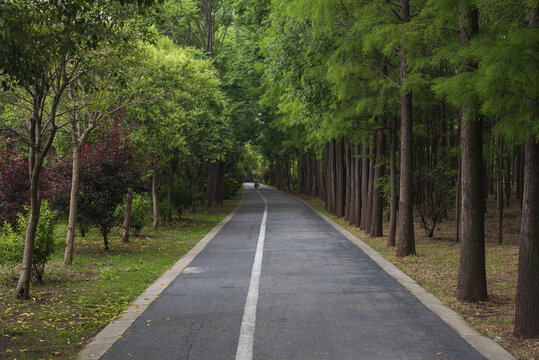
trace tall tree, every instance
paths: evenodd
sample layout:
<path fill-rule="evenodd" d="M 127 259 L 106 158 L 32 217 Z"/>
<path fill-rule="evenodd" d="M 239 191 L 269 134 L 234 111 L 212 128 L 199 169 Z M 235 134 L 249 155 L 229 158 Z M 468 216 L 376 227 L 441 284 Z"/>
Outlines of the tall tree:
<path fill-rule="evenodd" d="M 487 290 L 485 264 L 484 212 L 483 161 L 483 118 L 479 111 L 478 97 L 468 93 L 468 100 L 461 105 L 461 174 L 462 178 L 461 217 L 461 245 L 457 289 L 457 295 L 460 300 L 479 301 L 487 299 Z M 462 0 L 458 2 L 459 18 L 460 48 L 466 48 L 474 35 L 479 32 L 479 10 L 470 0 Z M 462 73 L 473 73 L 478 65 L 470 58 L 462 58 Z"/>
<path fill-rule="evenodd" d="M 412 182 L 413 176 L 413 139 L 412 128 L 413 124 L 412 113 L 412 94 L 410 89 L 406 85 L 406 80 L 408 71 L 407 66 L 407 53 L 406 44 L 402 43 L 400 47 L 400 80 L 402 85 L 401 92 L 401 131 L 400 162 L 400 179 L 398 215 L 398 228 L 397 247 L 396 252 L 397 256 L 406 256 L 415 254 L 415 242 L 413 220 L 413 186 Z M 400 18 L 403 23 L 409 22 L 411 18 L 409 0 L 400 0 Z"/>

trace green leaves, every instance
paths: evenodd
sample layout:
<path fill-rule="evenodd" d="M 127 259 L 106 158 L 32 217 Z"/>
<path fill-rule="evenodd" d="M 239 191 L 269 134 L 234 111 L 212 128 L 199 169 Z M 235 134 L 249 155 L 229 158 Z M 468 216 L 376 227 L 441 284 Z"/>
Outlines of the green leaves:
<path fill-rule="evenodd" d="M 132 86 L 142 99 L 140 106 L 130 109 L 131 116 L 140 120 L 141 126 L 133 132 L 133 136 L 144 154 L 146 153 L 162 164 L 173 157 L 188 157 L 192 156 L 211 159 L 226 151 L 227 141 L 219 137 L 225 132 L 227 124 L 226 101 L 219 87 L 219 81 L 216 74 L 208 60 L 196 59 L 191 51 L 176 47 L 170 39 L 162 37 L 153 45 L 139 43 L 143 57 L 141 66 L 144 70 L 133 81 Z"/>

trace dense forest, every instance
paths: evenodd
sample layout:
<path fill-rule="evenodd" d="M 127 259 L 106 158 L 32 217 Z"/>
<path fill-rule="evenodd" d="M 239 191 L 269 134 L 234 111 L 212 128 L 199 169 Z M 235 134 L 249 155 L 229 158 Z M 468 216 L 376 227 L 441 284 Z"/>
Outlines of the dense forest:
<path fill-rule="evenodd" d="M 15 297 L 29 297 L 32 271 L 46 262 L 46 239 L 53 221 L 67 222 L 64 264 L 68 266 L 76 255 L 76 234 L 94 226 L 100 230 L 107 250 L 109 230 L 122 224 L 127 242 L 137 208 L 146 207 L 152 213 L 154 229 L 189 209 L 217 204 L 238 191 L 242 182 L 256 177 L 279 189 L 319 197 L 325 201 L 326 209 L 376 238 L 382 235 L 384 221 L 388 222 L 387 247 L 394 247 L 397 258 L 417 254 L 413 228 L 420 224 L 431 238 L 444 218 L 456 218 L 454 241 L 460 243 L 457 295 L 459 300 L 477 302 L 489 299 L 485 271 L 485 216 L 488 198 L 496 198 L 498 243 L 503 244 L 504 209 L 518 205 L 521 217 L 514 334 L 528 339 L 539 336 L 539 124 L 537 118 L 539 94 L 538 27 L 539 3 L 535 0 L 369 0 L 284 0 L 46 1 L 13 0 L 0 2 L 0 223 L 0 260 L 20 258 L 20 275 Z"/>

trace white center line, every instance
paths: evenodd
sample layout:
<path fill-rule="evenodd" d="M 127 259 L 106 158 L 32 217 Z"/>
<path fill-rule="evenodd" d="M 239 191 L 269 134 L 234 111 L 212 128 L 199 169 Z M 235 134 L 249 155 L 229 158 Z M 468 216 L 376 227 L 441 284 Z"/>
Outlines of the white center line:
<path fill-rule="evenodd" d="M 265 207 L 262 219 L 261 225 L 251 276 L 247 297 L 242 320 L 238 345 L 236 356 L 236 360 L 251 360 L 253 357 L 253 353 L 254 337 L 256 321 L 256 312 L 259 293 L 259 284 L 260 278 L 265 236 L 267 216 L 267 202 L 260 192 L 257 193 L 264 199 Z"/>

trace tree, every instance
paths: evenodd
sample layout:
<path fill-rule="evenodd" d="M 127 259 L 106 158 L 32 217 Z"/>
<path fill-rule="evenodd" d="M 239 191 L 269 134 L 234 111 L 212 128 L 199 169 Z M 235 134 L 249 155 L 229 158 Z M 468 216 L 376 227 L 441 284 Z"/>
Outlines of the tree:
<path fill-rule="evenodd" d="M 92 133 L 103 120 L 112 116 L 121 111 L 125 111 L 126 107 L 137 101 L 130 93 L 130 88 L 123 85 L 128 81 L 127 76 L 134 76 L 133 69 L 137 69 L 135 50 L 124 41 L 118 41 L 118 44 L 113 44 L 115 40 L 131 38 L 131 41 L 135 41 L 134 34 L 135 30 L 128 26 L 118 30 L 113 36 L 109 34 L 110 38 L 103 42 L 102 46 L 89 52 L 84 62 L 84 74 L 69 84 L 67 90 L 68 100 L 64 106 L 68 120 L 71 138 L 72 150 L 72 176 L 69 207 L 69 213 L 64 260 L 65 265 L 71 264 L 73 259 L 75 231 L 76 227 L 78 194 L 79 190 L 79 173 L 82 147 L 86 144 Z"/>
<path fill-rule="evenodd" d="M 45 159 L 52 145 L 59 126 L 57 122 L 59 106 L 68 85 L 76 79 L 81 66 L 80 55 L 99 43 L 101 34 L 105 33 L 116 20 L 122 18 L 124 6 L 114 0 L 96 3 L 92 1 L 73 0 L 61 2 L 36 2 L 14 1 L 1 4 L 0 41 L 3 45 L 0 50 L 0 75 L 4 77 L 3 87 L 13 89 L 6 94 L 27 113 L 24 118 L 11 119 L 2 126 L 28 147 L 30 190 L 30 216 L 26 233 L 25 248 L 18 285 L 14 296 L 20 298 L 29 296 L 30 281 L 35 234 L 38 224 L 42 197 L 40 178 Z"/>
<path fill-rule="evenodd" d="M 158 227 L 158 185 L 160 181 L 159 168 L 168 168 L 168 183 L 173 184 L 179 162 L 196 166 L 200 163 L 221 156 L 230 146 L 230 140 L 225 98 L 219 87 L 218 79 L 208 60 L 196 59 L 196 54 L 189 50 L 176 47 L 170 39 L 159 37 L 155 45 L 141 44 L 146 72 L 143 76 L 133 78 L 132 86 L 139 95 L 146 99 L 143 104 L 129 108 L 127 113 L 138 123 L 132 135 L 138 149 L 152 165 L 152 192 L 154 215 L 153 227 Z M 172 198 L 167 200 L 172 204 Z"/>
<path fill-rule="evenodd" d="M 98 227 L 103 237 L 105 252 L 109 249 L 108 235 L 111 229 L 119 223 L 119 218 L 115 212 L 118 205 L 122 203 L 128 188 L 136 186 L 138 177 L 138 170 L 133 161 L 133 146 L 129 138 L 129 133 L 121 129 L 118 123 L 107 122 L 107 124 L 102 124 L 97 131 L 97 138 L 94 142 L 84 145 L 81 150 L 80 185 L 80 191 L 78 205 L 78 212 L 80 216 L 90 223 Z"/>

